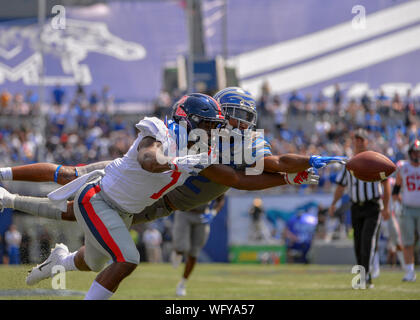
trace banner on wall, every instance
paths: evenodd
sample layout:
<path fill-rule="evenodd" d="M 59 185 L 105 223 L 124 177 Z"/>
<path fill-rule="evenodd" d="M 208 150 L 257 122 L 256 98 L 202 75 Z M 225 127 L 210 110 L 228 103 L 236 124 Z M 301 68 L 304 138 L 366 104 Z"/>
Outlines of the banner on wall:
<path fill-rule="evenodd" d="M 278 236 L 287 221 L 301 209 L 313 212 L 316 215 L 318 211 L 318 206 L 327 207 L 332 203 L 333 194 L 313 194 L 303 195 L 292 194 L 290 195 L 277 195 L 261 196 L 264 212 L 264 228 L 263 232 L 266 237 L 264 244 L 280 244 L 281 242 Z M 230 196 L 228 206 L 228 246 L 248 245 L 255 244 L 252 239 L 252 221 L 249 212 L 253 202 L 256 196 L 244 195 L 246 196 Z"/>
<path fill-rule="evenodd" d="M 178 1 L 164 2 L 159 1 L 123 2 L 111 2 L 79 7 L 66 7 L 66 22 L 65 27 L 58 29 L 54 27 L 53 19 L 48 19 L 41 31 L 42 47 L 39 40 L 38 24 L 36 19 L 9 20 L 0 22 L 0 85 L 13 93 L 37 89 L 41 82 L 46 86 L 47 92 L 58 84 L 69 89 L 70 97 L 78 84 L 83 84 L 89 93 L 95 91 L 99 94 L 104 86 L 108 86 L 117 101 L 136 102 L 153 101 L 158 96 L 162 83 L 163 66 L 169 62 L 175 61 L 177 56 L 187 53 L 187 34 L 184 7 Z M 45 69 L 42 80 L 40 72 L 41 68 Z"/>

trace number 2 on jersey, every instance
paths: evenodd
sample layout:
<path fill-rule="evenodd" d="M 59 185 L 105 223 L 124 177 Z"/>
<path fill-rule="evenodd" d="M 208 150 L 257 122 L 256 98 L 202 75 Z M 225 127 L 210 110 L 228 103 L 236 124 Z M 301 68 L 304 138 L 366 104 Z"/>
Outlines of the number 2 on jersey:
<path fill-rule="evenodd" d="M 150 198 L 155 199 L 159 199 L 166 190 L 175 184 L 176 184 L 181 174 L 181 172 L 177 171 L 173 171 L 172 175 L 171 176 L 172 180 L 158 192 L 153 194 Z"/>

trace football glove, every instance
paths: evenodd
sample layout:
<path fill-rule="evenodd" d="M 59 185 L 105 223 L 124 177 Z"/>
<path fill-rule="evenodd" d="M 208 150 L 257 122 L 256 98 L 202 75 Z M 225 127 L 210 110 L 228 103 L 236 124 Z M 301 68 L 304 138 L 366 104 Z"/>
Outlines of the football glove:
<path fill-rule="evenodd" d="M 308 168 L 310 169 L 296 173 L 286 173 L 285 178 L 287 184 L 294 185 L 299 185 L 306 184 L 317 185 L 319 182 L 319 177 L 313 168 Z"/>
<path fill-rule="evenodd" d="M 314 156 L 311 156 L 309 162 L 310 166 L 315 168 L 318 169 L 322 168 L 329 164 L 334 163 L 338 163 L 344 165 L 346 164 L 347 158 L 348 157 L 333 156 L 335 157 L 325 157 L 316 155 L 312 155 Z"/>

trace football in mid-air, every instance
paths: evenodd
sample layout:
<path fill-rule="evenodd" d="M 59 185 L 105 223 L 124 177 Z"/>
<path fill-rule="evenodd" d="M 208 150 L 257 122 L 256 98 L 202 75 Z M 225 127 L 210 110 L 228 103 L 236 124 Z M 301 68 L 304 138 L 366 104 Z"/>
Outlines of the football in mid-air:
<path fill-rule="evenodd" d="M 385 179 L 391 175 L 396 169 L 396 165 L 387 157 L 377 152 L 371 151 L 366 151 L 358 154 L 351 158 L 346 164 L 346 169 L 349 170 L 352 175 L 359 179 L 363 181 L 369 182 L 380 181 Z"/>

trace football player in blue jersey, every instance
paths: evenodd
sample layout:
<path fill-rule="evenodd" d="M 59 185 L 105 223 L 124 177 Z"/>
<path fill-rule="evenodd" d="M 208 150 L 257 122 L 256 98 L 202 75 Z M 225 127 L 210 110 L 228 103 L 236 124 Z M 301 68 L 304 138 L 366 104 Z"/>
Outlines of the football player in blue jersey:
<path fill-rule="evenodd" d="M 183 186 L 178 187 L 160 199 L 153 205 L 148 207 L 135 217 L 133 223 L 147 222 L 167 215 L 176 210 L 188 210 L 207 203 L 217 198 L 227 191 L 230 187 L 215 184 L 211 184 L 209 180 L 201 176 L 188 178 Z M 306 156 L 294 154 L 272 155 L 270 145 L 260 135 L 253 142 L 253 147 L 258 151 L 253 154 L 257 160 L 263 158 L 265 172 L 285 172 L 285 184 L 297 184 L 308 183 L 308 174 L 305 170 L 311 167 L 318 169 L 335 162 L 343 163 L 345 159 L 341 157 Z M 65 166 L 49 163 L 39 163 L 20 166 L 0 168 L 0 180 L 10 180 L 44 182 L 52 181 L 63 185 L 70 182 L 78 177 L 99 169 L 103 169 L 111 161 L 104 161 L 82 166 Z M 219 91 L 215 96 L 222 109 L 229 117 L 229 123 L 232 128 L 237 128 L 241 131 L 255 127 L 257 118 L 255 101 L 249 93 L 238 87 L 231 87 Z M 72 205 L 70 201 L 66 212 L 47 210 L 48 203 L 43 204 L 44 211 L 39 209 L 31 204 L 26 205 L 20 210 L 34 215 L 57 220 L 75 221 Z M 263 143 L 263 147 L 256 148 Z"/>
<path fill-rule="evenodd" d="M 135 216 L 133 223 L 145 222 L 169 215 L 172 211 L 179 210 L 186 211 L 195 208 L 219 197 L 227 191 L 229 187 L 211 181 L 203 176 L 198 175 L 188 178 L 184 184 L 176 188 L 167 194 Z M 261 136 L 255 135 L 251 144 L 256 150 L 253 154 L 256 160 L 264 159 L 264 171 L 271 172 L 284 172 L 284 184 L 317 184 L 317 176 L 305 169 L 312 167 L 318 169 L 330 163 L 338 162 L 343 163 L 343 157 L 302 156 L 294 154 L 272 155 L 270 146 Z M 47 181 L 53 181 L 64 184 L 74 179 L 79 175 L 85 174 L 93 170 L 104 168 L 107 162 L 94 164 L 84 167 L 64 167 L 53 164 L 38 164 L 9 168 L 0 168 L 0 174 L 5 180 Z M 249 93 L 239 88 L 226 88 L 214 96 L 229 118 L 229 123 L 236 134 L 243 135 L 245 131 L 255 127 L 257 117 L 256 112 L 255 101 Z M 26 206 L 25 210 L 19 209 L 32 214 L 54 219 L 74 221 L 73 207 L 69 201 L 67 213 L 56 210 L 47 210 L 48 205 L 44 203 L 43 210 L 33 210 L 34 206 Z M 176 125 L 169 127 L 170 131 L 175 132 Z M 179 108 L 175 106 L 174 111 L 174 116 Z M 237 164 L 231 163 L 237 170 Z M 189 258 L 194 259 L 196 257 L 187 257 L 187 263 Z"/>
<path fill-rule="evenodd" d="M 117 289 L 122 280 L 129 276 L 139 264 L 140 257 L 128 230 L 132 223 L 133 216 L 142 212 L 145 207 L 149 206 L 178 186 L 182 185 L 188 177 L 199 175 L 218 184 L 245 190 L 263 189 L 280 185 L 285 183 L 285 175 L 281 173 L 266 173 L 253 177 L 227 166 L 207 161 L 213 158 L 213 152 L 203 152 L 181 156 L 166 155 L 173 150 L 177 150 L 179 146 L 165 124 L 159 119 L 146 117 L 135 126 L 140 130 L 138 136 L 125 155 L 112 161 L 103 171 L 99 170 L 79 178 L 49 194 L 48 198 L 60 209 L 65 210 L 70 197 L 74 197 L 74 214 L 84 233 L 84 244 L 72 254 L 64 244 L 57 244 L 45 262 L 31 269 L 26 279 L 27 285 L 33 285 L 52 276 L 55 265 L 63 265 L 66 271 L 90 271 L 99 272 L 84 299 L 109 299 Z M 179 128 L 181 121 L 187 122 L 187 135 L 191 136 L 194 130 L 209 132 L 227 123 L 218 103 L 212 98 L 203 94 L 192 94 L 184 97 L 175 104 L 173 119 Z M 42 198 L 36 198 L 26 201 L 0 187 L 0 209 L 9 208 L 19 209 L 15 204 L 22 202 L 30 203 L 39 210 L 44 203 Z M 306 176 L 301 178 L 308 183 L 318 183 L 318 178 L 309 171 Z M 105 266 L 110 257 L 114 262 Z M 189 151 L 192 146 L 188 145 Z"/>

